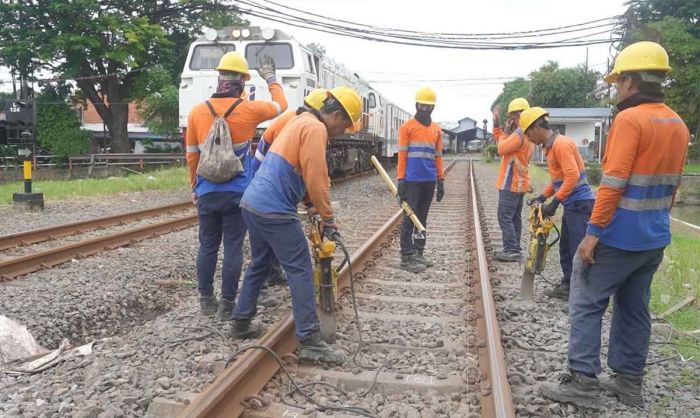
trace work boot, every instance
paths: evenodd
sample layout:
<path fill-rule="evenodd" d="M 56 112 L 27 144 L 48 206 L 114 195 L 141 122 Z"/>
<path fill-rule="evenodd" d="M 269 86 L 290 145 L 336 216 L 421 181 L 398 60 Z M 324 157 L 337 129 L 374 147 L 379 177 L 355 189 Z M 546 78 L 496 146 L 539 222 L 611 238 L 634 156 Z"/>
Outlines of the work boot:
<path fill-rule="evenodd" d="M 217 298 L 214 296 L 200 296 L 199 301 L 200 299 L 200 313 L 204 316 L 210 317 L 214 316 L 216 312 L 218 307 Z"/>
<path fill-rule="evenodd" d="M 298 352 L 298 359 L 307 361 L 339 364 L 344 363 L 346 359 L 344 353 L 335 350 L 324 341 L 322 339 L 320 332 L 316 332 L 307 339 L 301 342 Z"/>
<path fill-rule="evenodd" d="M 236 339 L 253 339 L 259 337 L 262 333 L 262 324 L 257 321 L 253 321 L 250 319 L 243 320 L 233 320 L 230 330 L 230 336 Z"/>
<path fill-rule="evenodd" d="M 609 377 L 603 377 L 600 382 L 602 387 L 616 395 L 624 404 L 635 407 L 642 408 L 644 407 L 644 399 L 642 389 L 643 376 L 638 376 L 621 373 L 611 373 Z"/>
<path fill-rule="evenodd" d="M 542 396 L 560 402 L 572 403 L 578 406 L 583 407 L 597 409 L 601 407 L 601 399 L 599 395 L 600 389 L 600 383 L 597 377 L 590 377 L 580 373 L 572 372 L 571 374 L 567 373 L 562 375 L 559 384 L 551 383 L 544 383 L 540 385 L 539 391 Z"/>
<path fill-rule="evenodd" d="M 496 253 L 494 257 L 496 261 L 505 262 L 518 262 L 521 260 L 521 256 L 519 253 L 513 252 L 512 252 L 501 251 Z"/>
<path fill-rule="evenodd" d="M 231 320 L 232 312 L 235 306 L 235 302 L 226 300 L 227 299 L 220 299 L 218 304 L 218 308 L 216 312 L 216 319 L 223 321 Z"/>
<path fill-rule="evenodd" d="M 568 301 L 569 297 L 570 289 L 569 285 L 560 284 L 560 285 L 546 292 L 547 296 L 551 298 L 556 298 Z"/>
<path fill-rule="evenodd" d="M 417 262 L 423 264 L 428 268 L 435 266 L 433 262 L 426 259 L 425 259 L 423 250 L 417 250 L 417 251 L 414 257 Z"/>
<path fill-rule="evenodd" d="M 402 269 L 412 273 L 420 273 L 426 271 L 426 265 L 418 261 L 415 256 L 411 254 L 412 255 L 401 255 L 401 267 Z"/>

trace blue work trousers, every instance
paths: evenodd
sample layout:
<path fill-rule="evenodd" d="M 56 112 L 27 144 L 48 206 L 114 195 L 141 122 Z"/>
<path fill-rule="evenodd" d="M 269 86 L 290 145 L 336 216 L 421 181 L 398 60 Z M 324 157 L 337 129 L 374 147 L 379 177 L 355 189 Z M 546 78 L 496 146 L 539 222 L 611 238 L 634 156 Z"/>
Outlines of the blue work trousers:
<path fill-rule="evenodd" d="M 319 323 L 316 311 L 315 291 L 313 281 L 313 270 L 306 237 L 299 219 L 277 219 L 262 217 L 244 210 L 243 217 L 248 227 L 252 261 L 245 274 L 238 303 L 233 314 L 233 319 L 237 320 L 252 319 L 256 314 L 257 301 L 261 289 L 269 275 L 274 258 L 277 258 L 286 273 L 292 300 L 292 308 L 297 338 L 301 341 L 307 340 L 310 335 L 319 330 Z"/>
<path fill-rule="evenodd" d="M 499 198 L 497 214 L 499 225 L 502 233 L 503 247 L 503 251 L 507 253 L 520 253 L 521 249 L 522 219 L 521 220 L 524 197 L 524 193 L 513 192 L 506 190 L 499 190 Z"/>
<path fill-rule="evenodd" d="M 595 200 L 578 200 L 564 206 L 564 210 L 561 227 L 561 238 L 559 244 L 560 263 L 563 275 L 561 284 L 565 287 L 570 287 L 573 259 L 577 251 L 578 246 L 585 236 Z"/>
<path fill-rule="evenodd" d="M 243 220 L 239 205 L 242 194 L 234 192 L 211 192 L 198 197 L 197 204 L 199 223 L 199 239 L 200 245 L 197 257 L 197 267 L 198 289 L 201 296 L 213 296 L 214 291 L 213 284 L 220 244 L 223 238 L 224 248 L 221 297 L 232 302 L 235 298 L 242 269 L 243 257 L 243 243 L 246 232 L 246 226 Z"/>
<path fill-rule="evenodd" d="M 405 181 L 406 193 L 405 199 L 420 221 L 423 226 L 427 228 L 427 220 L 432 201 L 435 191 L 436 181 Z M 426 244 L 426 239 L 414 238 L 414 224 L 404 212 L 402 226 L 400 234 L 400 241 L 401 255 L 413 255 L 417 252 L 422 253 Z"/>
<path fill-rule="evenodd" d="M 609 336 L 608 365 L 615 372 L 642 376 L 646 363 L 651 331 L 651 320 L 648 307 L 650 299 L 650 287 L 653 277 L 663 258 L 664 248 L 638 252 L 625 251 L 599 243 L 594 252 L 595 264 L 585 265 L 577 254 L 575 259 L 569 299 L 570 327 L 568 350 L 569 368 L 573 371 L 590 375 L 597 375 L 602 371 L 600 363 L 601 335 L 602 318 L 608 306 L 610 296 L 614 295 L 612 322 Z"/>

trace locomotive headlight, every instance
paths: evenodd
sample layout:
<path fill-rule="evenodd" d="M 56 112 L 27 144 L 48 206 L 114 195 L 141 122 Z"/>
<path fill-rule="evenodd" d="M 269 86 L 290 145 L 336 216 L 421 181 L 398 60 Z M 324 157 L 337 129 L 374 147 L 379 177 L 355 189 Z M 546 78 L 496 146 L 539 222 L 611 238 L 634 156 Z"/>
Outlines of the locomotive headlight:
<path fill-rule="evenodd" d="M 243 29 L 241 32 L 242 37 L 244 38 L 248 38 L 250 35 L 251 34 L 249 29 Z"/>
<path fill-rule="evenodd" d="M 241 30 L 239 29 L 233 29 L 232 32 L 232 36 L 235 38 L 239 38 L 241 35 Z"/>
<path fill-rule="evenodd" d="M 264 40 L 268 41 L 273 39 L 275 35 L 275 30 L 271 28 L 263 28 L 261 32 L 261 35 Z"/>
<path fill-rule="evenodd" d="M 209 28 L 207 29 L 206 29 L 204 33 L 205 39 L 206 39 L 211 42 L 215 41 L 217 39 L 218 35 L 217 31 L 215 29 Z"/>

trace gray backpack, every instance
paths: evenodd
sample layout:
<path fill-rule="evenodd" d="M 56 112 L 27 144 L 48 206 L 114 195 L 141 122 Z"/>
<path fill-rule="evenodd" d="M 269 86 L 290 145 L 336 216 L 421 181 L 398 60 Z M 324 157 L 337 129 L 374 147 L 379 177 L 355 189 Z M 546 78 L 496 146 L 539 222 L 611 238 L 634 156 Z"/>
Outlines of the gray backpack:
<path fill-rule="evenodd" d="M 218 115 L 209 100 L 205 102 L 214 118 L 214 121 L 208 132 L 205 142 L 200 147 L 200 157 L 197 169 L 197 174 L 214 183 L 224 183 L 230 180 L 237 175 L 244 171 L 244 166 L 242 160 L 245 157 L 238 158 L 235 154 L 235 149 L 240 149 L 250 146 L 249 142 L 242 144 L 237 144 L 235 148 L 232 142 L 231 131 L 226 119 L 232 112 L 243 100 L 239 99 L 231 105 L 231 106 L 222 116 Z"/>

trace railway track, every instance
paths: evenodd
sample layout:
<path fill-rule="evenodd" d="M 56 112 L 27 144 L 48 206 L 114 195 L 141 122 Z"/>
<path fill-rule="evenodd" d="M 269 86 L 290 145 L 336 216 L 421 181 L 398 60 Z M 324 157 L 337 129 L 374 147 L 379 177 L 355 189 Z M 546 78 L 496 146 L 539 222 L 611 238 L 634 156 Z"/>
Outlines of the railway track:
<path fill-rule="evenodd" d="M 514 413 L 491 289 L 488 262 L 480 225 L 482 221 L 471 165 L 463 161 L 456 163 L 447 180 L 448 197 L 441 203 L 434 204 L 428 224 L 430 238 L 426 253 L 437 265 L 422 274 L 413 275 L 400 271 L 398 229 L 402 216 L 398 211 L 351 256 L 364 346 L 355 360 L 351 360 L 357 346 L 358 325 L 355 320 L 349 291 L 350 279 L 347 265 L 339 274 L 338 347 L 345 347 L 350 353 L 344 366 L 327 369 L 307 364 L 298 364 L 292 353 L 297 346 L 291 314 L 286 315 L 254 343 L 274 351 L 297 382 L 317 396 L 311 396 L 317 410 L 324 410 L 323 404 L 347 416 L 377 416 L 394 411 L 411 416 L 423 408 L 438 416 L 495 417 L 513 417 Z M 310 398 L 284 389 L 291 381 L 282 373 L 277 359 L 262 349 L 252 349 L 241 353 L 182 413 L 182 417 L 251 417 L 298 416 L 309 411 Z"/>

